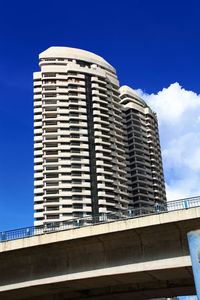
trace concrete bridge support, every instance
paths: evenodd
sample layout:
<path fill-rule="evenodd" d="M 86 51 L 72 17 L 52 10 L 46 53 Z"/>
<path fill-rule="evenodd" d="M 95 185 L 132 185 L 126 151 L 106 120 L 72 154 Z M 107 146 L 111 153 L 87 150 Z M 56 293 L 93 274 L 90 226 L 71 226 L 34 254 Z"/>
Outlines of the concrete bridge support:
<path fill-rule="evenodd" d="M 181 295 L 195 294 L 195 290 L 192 269 L 187 240 L 187 232 L 200 228 L 200 208 L 192 208 L 187 210 L 177 211 L 103 224 L 27 238 L 6 242 L 0 244 L 0 300 L 9 300 L 23 299 L 32 300 L 97 299 L 101 300 L 120 299 L 126 300 L 133 299 L 146 299 L 160 297 L 169 297 Z"/>

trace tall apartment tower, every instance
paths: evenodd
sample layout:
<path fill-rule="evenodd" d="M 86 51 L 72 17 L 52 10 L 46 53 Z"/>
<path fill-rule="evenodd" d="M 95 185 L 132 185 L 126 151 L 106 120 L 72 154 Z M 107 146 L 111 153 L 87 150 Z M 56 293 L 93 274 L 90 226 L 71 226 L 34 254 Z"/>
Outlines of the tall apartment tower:
<path fill-rule="evenodd" d="M 159 137 L 158 128 L 158 124 L 156 115 L 147 105 L 144 100 L 141 99 L 134 90 L 127 86 L 122 86 L 120 89 L 120 95 L 123 114 L 123 118 L 125 135 L 125 144 L 127 164 L 127 179 L 129 199 L 129 203 L 130 207 L 133 207 L 140 212 L 143 208 L 147 211 L 151 212 L 155 211 L 155 206 L 157 210 L 163 210 L 166 199 L 166 195 L 165 188 L 163 171 Z"/>
<path fill-rule="evenodd" d="M 123 113 L 121 107 L 119 93 L 119 84 L 115 69 L 102 58 L 87 51 L 63 47 L 51 47 L 39 55 L 41 72 L 34 72 L 34 153 L 35 187 L 34 192 L 35 226 L 58 221 L 62 221 L 76 217 L 84 217 L 94 214 L 111 212 L 118 213 L 128 208 L 128 188 L 126 174 L 126 160 L 124 142 Z M 155 119 L 151 112 L 147 114 L 151 117 L 145 119 L 150 121 Z M 150 150 L 150 140 L 148 144 Z"/>

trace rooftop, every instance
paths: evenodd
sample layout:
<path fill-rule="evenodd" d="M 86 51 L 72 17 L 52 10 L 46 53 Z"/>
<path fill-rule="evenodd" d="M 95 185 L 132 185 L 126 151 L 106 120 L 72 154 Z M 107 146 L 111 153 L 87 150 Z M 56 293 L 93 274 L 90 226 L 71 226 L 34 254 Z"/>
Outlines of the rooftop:
<path fill-rule="evenodd" d="M 146 105 L 145 101 L 137 94 L 135 90 L 126 85 L 125 85 L 121 87 L 120 86 L 119 92 L 120 90 L 120 94 L 121 96 L 126 95 L 131 97 L 132 98 L 133 98 L 141 103 L 143 106 Z"/>
<path fill-rule="evenodd" d="M 58 47 L 54 46 L 52 47 L 51 47 L 41 53 L 40 52 L 39 58 L 50 58 L 57 57 L 64 58 L 77 59 L 89 62 L 100 65 L 113 71 L 116 72 L 114 68 L 105 60 L 101 57 L 100 56 L 88 51 L 80 49 L 68 47 Z"/>

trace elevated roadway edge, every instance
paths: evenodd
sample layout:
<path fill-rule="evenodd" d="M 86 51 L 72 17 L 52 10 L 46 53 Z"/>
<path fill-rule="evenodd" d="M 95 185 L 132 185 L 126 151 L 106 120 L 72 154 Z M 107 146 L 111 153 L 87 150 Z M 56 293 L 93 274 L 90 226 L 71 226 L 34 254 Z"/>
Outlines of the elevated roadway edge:
<path fill-rule="evenodd" d="M 118 221 L 68 230 L 4 242 L 0 244 L 0 299 L 4 300 L 20 299 L 35 300 L 40 299 L 47 300 L 81 299 L 98 299 L 102 300 L 117 299 L 144 299 L 182 295 L 195 294 L 195 290 L 191 263 L 187 240 L 187 232 L 200 228 L 200 207 L 185 209 L 154 215 Z"/>

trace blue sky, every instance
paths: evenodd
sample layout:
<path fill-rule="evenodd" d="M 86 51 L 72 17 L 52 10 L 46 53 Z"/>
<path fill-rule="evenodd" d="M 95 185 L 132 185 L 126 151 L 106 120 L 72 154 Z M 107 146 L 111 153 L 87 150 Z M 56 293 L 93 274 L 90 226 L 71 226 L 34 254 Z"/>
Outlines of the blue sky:
<path fill-rule="evenodd" d="M 79 48 L 91 51 L 103 57 L 116 68 L 121 85 L 126 84 L 137 90 L 153 108 L 157 112 L 160 126 L 160 134 L 163 153 L 164 169 L 167 186 L 168 199 L 173 199 L 200 194 L 199 184 L 200 174 L 199 170 L 200 140 L 199 132 L 200 112 L 199 80 L 200 76 L 200 2 L 196 0 L 182 1 L 173 0 L 163 1 L 158 0 L 90 1 L 35 0 L 31 1 L 2 1 L 0 13 L 0 34 L 1 38 L 0 55 L 0 110 L 1 114 L 0 123 L 0 134 L 1 138 L 0 159 L 0 231 L 27 226 L 33 224 L 33 118 L 32 73 L 38 70 L 38 54 L 51 46 L 66 46 Z"/>
<path fill-rule="evenodd" d="M 187 297 L 183 296 L 178 298 L 180 299 L 178 300 L 198 300 L 197 297 L 198 296 L 185 296 Z"/>
<path fill-rule="evenodd" d="M 33 221 L 33 118 L 32 73 L 38 70 L 38 54 L 50 46 L 67 46 L 85 49 L 93 52 L 103 57 L 116 68 L 121 85 L 126 84 L 142 93 L 147 102 L 157 111 L 160 124 L 160 134 L 164 156 L 165 176 L 170 197 L 195 196 L 198 191 L 193 188 L 188 188 L 186 193 L 181 190 L 188 178 L 195 178 L 194 186 L 199 178 L 199 167 L 195 172 L 194 177 L 191 170 L 181 164 L 182 154 L 176 153 L 180 163 L 175 162 L 170 158 L 175 157 L 173 151 L 173 125 L 178 129 L 174 141 L 179 136 L 185 136 L 185 130 L 181 125 L 183 118 L 187 124 L 191 124 L 191 119 L 187 117 L 188 106 L 194 102 L 191 115 L 198 121 L 200 113 L 199 102 L 200 49 L 200 1 L 178 1 L 136 0 L 119 2 L 115 1 L 55 1 L 37 0 L 33 2 L 21 1 L 2 2 L 0 13 L 0 32 L 1 36 L 0 59 L 0 84 L 1 90 L 0 99 L 1 103 L 0 108 L 1 113 L 0 124 L 1 136 L 0 159 L 0 204 L 0 231 L 3 230 L 31 225 Z M 180 112 L 178 116 L 168 109 L 177 101 Z M 191 98 L 187 96 L 182 108 L 181 98 L 189 91 Z M 175 148 L 185 149 L 184 140 Z M 163 112 L 166 97 L 170 100 Z M 196 137 L 198 126 L 191 130 Z M 199 151 L 198 140 L 193 148 Z M 190 139 L 186 137 L 185 143 L 190 144 Z M 180 174 L 185 174 L 184 182 Z M 173 189 L 179 184 L 178 191 Z"/>

